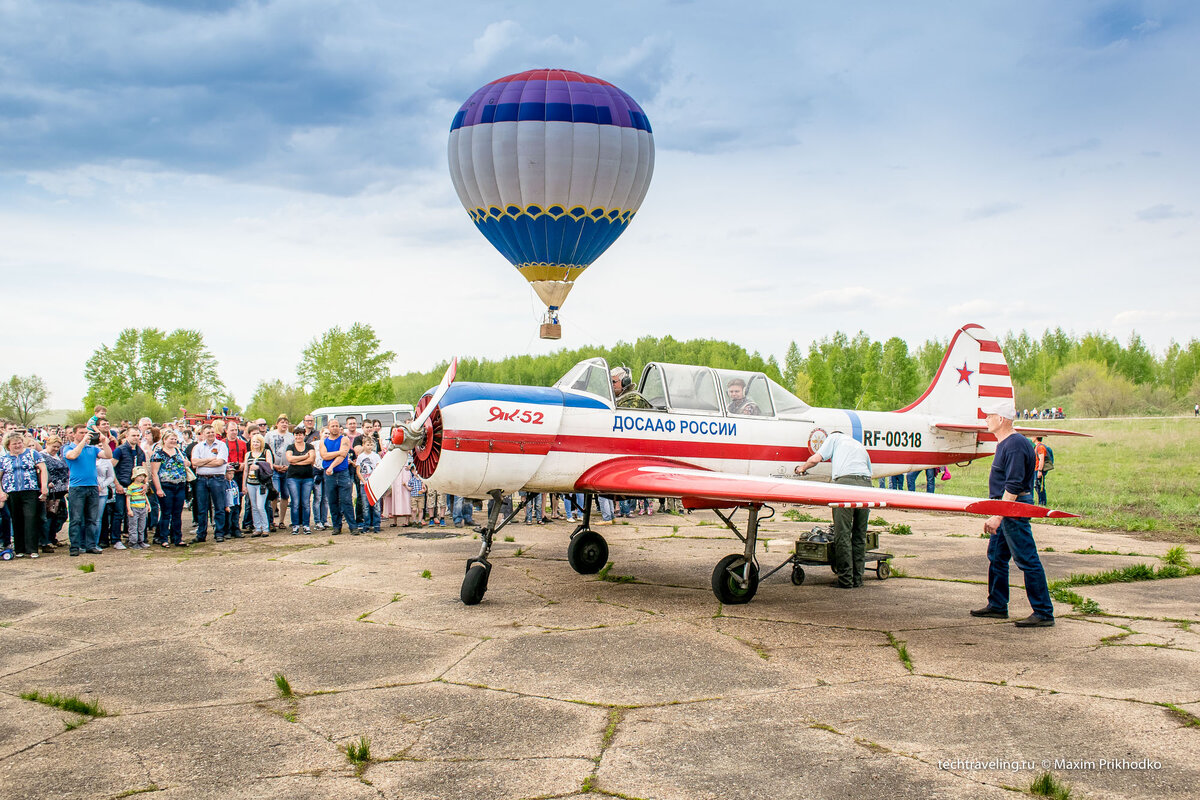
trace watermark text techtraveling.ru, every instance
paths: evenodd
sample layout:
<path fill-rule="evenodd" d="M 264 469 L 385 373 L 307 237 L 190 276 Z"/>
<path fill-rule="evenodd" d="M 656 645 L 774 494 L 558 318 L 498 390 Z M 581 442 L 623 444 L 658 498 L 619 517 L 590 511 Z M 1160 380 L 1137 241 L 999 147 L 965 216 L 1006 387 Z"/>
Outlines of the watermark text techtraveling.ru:
<path fill-rule="evenodd" d="M 1016 772 L 1030 770 L 1093 771 L 1143 771 L 1158 770 L 1162 768 L 1162 762 L 1147 758 L 1133 759 L 1121 757 L 1117 758 L 1082 759 L 1063 758 L 1023 759 L 989 759 L 957 758 L 938 760 L 937 765 L 938 769 L 950 771 L 1007 771 Z"/>

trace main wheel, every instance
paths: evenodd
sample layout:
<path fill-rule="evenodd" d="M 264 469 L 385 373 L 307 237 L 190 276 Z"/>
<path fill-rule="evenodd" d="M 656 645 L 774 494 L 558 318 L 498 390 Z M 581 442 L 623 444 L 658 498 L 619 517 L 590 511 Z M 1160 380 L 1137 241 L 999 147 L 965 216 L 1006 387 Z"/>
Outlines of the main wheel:
<path fill-rule="evenodd" d="M 578 534 L 571 539 L 568 546 L 567 555 L 570 566 L 579 574 L 594 574 L 604 567 L 608 559 L 608 548 L 606 540 L 598 533 L 588 530 Z"/>
<path fill-rule="evenodd" d="M 757 566 L 751 564 L 748 581 L 744 587 L 731 571 L 731 569 L 740 573 L 744 568 L 746 562 L 744 556 L 740 554 L 732 554 L 722 559 L 714 569 L 712 577 L 712 587 L 715 595 L 721 603 L 731 605 L 748 603 L 754 596 L 758 587 L 759 579 Z"/>
<path fill-rule="evenodd" d="M 460 590 L 460 599 L 466 605 L 475 605 L 480 603 L 487 589 L 490 570 L 490 565 L 481 561 L 477 561 L 469 566 Z"/>
<path fill-rule="evenodd" d="M 889 562 L 886 560 L 879 561 L 876 570 L 878 580 L 885 580 L 890 576 L 891 572 Z"/>
<path fill-rule="evenodd" d="M 791 575 L 791 581 L 795 586 L 799 586 L 803 584 L 805 580 L 805 572 L 801 566 L 795 565 L 793 568 Z"/>

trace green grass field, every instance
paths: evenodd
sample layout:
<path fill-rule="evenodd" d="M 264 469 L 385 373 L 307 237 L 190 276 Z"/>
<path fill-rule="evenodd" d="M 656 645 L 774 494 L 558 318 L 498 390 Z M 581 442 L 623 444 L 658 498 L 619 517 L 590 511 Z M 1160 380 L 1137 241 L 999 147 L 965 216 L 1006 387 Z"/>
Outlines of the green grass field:
<path fill-rule="evenodd" d="M 1055 454 L 1055 468 L 1047 477 L 1048 502 L 1051 507 L 1083 515 L 1082 519 L 1065 522 L 1083 527 L 1144 533 L 1150 539 L 1200 543 L 1200 420 L 1191 418 L 1171 419 L 1150 418 L 1133 420 L 1059 421 L 1046 424 L 1093 434 L 1094 438 L 1046 437 Z M 987 494 L 987 479 L 991 458 L 977 461 L 968 467 L 951 467 L 952 481 L 938 483 L 940 492 L 983 497 Z"/>

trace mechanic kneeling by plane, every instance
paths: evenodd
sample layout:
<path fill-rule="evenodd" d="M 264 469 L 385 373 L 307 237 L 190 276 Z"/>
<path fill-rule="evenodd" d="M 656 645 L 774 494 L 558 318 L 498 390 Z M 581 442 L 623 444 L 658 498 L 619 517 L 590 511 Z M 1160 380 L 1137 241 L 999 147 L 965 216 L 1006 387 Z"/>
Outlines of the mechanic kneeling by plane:
<path fill-rule="evenodd" d="M 837 588 L 854 588 L 863 586 L 865 566 L 866 540 L 869 512 L 867 508 L 834 508 L 832 512 L 834 529 L 833 556 L 833 569 L 838 574 Z M 861 443 L 839 431 L 834 431 L 825 440 L 821 447 L 802 465 L 795 467 L 795 474 L 802 475 L 825 459 L 831 461 L 833 483 L 870 486 L 872 470 L 869 454 Z"/>

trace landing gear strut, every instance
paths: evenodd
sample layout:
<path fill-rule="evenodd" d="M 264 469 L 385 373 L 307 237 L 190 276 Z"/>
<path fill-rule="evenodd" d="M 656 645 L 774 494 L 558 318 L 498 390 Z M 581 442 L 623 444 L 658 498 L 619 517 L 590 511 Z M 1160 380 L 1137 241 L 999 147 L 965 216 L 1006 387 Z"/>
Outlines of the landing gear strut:
<path fill-rule="evenodd" d="M 608 546 L 604 537 L 590 529 L 590 520 L 593 496 L 589 494 L 583 511 L 583 522 L 572 532 L 567 551 L 568 564 L 578 573 L 586 575 L 595 574 L 603 568 L 608 559 Z"/>
<path fill-rule="evenodd" d="M 712 587 L 714 594 L 721 603 L 732 605 L 748 603 L 755 595 L 760 581 L 756 553 L 760 505 L 749 505 L 746 535 L 742 534 L 732 521 L 732 512 L 728 517 L 718 509 L 713 510 L 722 520 L 745 544 L 744 553 L 728 555 L 717 564 L 712 574 Z"/>
<path fill-rule="evenodd" d="M 460 590 L 460 599 L 466 605 L 480 604 L 487 589 L 492 566 L 487 559 L 492 547 L 495 534 L 515 518 L 527 505 L 532 495 L 527 497 L 501 522 L 497 523 L 499 519 L 502 497 L 501 490 L 492 490 L 487 493 L 492 497 L 493 501 L 488 513 L 488 524 L 480 531 L 481 545 L 479 556 L 467 560 L 466 574 Z"/>

